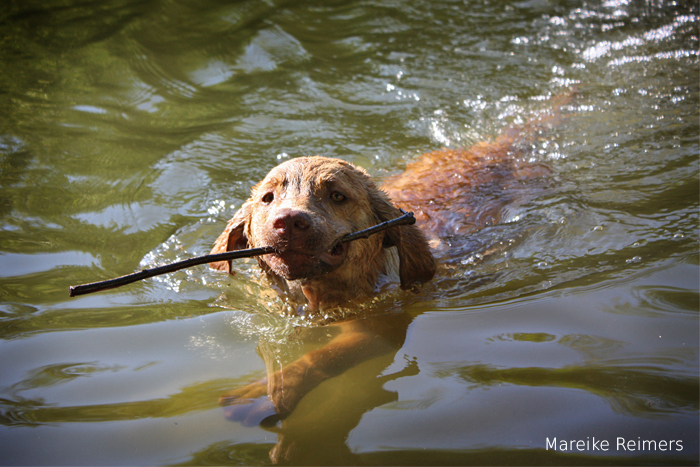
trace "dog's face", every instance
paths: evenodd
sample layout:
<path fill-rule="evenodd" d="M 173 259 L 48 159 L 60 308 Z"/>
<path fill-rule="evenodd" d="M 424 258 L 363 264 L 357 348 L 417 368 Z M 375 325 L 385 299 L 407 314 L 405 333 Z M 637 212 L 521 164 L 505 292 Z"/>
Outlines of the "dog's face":
<path fill-rule="evenodd" d="M 250 199 L 241 207 L 217 241 L 212 252 L 218 252 L 253 247 L 272 246 L 276 252 L 258 258 L 261 268 L 270 276 L 286 285 L 286 292 L 296 296 L 295 300 L 306 298 L 312 307 L 337 305 L 359 295 L 372 295 L 378 275 L 395 273 L 399 275 L 403 286 L 430 280 L 435 270 L 434 261 L 424 237 L 414 226 L 405 226 L 374 235 L 369 238 L 346 243 L 339 242 L 343 236 L 399 216 L 401 212 L 391 204 L 385 194 L 377 188 L 365 171 L 341 160 L 319 157 L 304 157 L 285 162 L 272 170 L 252 191 Z M 230 263 L 212 263 L 214 268 L 230 271 Z M 385 249 L 397 246 L 398 259 L 395 252 L 391 255 Z"/>
<path fill-rule="evenodd" d="M 262 260 L 271 271 L 287 280 L 307 280 L 326 274 L 343 267 L 346 262 L 351 263 L 360 256 L 374 257 L 381 248 L 381 238 L 373 238 L 366 242 L 354 244 L 339 241 L 346 234 L 372 226 L 378 221 L 365 185 L 368 180 L 367 175 L 351 165 L 338 160 L 315 158 L 303 158 L 288 161 L 272 170 L 254 189 L 250 202 L 251 206 L 250 220 L 247 233 L 250 246 L 272 246 L 277 253 L 263 256 Z"/>

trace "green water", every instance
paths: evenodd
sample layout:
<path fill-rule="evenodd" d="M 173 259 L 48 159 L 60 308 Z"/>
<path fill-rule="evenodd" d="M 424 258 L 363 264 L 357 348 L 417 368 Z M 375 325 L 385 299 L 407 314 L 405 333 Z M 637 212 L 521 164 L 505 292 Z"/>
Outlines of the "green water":
<path fill-rule="evenodd" d="M 356 464 L 697 464 L 699 448 L 698 313 L 698 141 L 699 129 L 698 10 L 696 3 L 639 0 L 486 2 L 374 1 L 9 1 L 0 9 L 0 465 Z M 544 187 L 525 187 L 526 201 L 508 209 L 504 224 L 488 227 L 470 239 L 449 239 L 457 249 L 444 259 L 437 279 L 417 295 L 384 298 L 374 306 L 396 312 L 400 342 L 389 352 L 324 383 L 309 394 L 288 419 L 272 428 L 229 421 L 217 401 L 221 394 L 265 375 L 265 359 L 279 363 L 323 344 L 328 328 L 302 330 L 275 314 L 281 303 L 258 282 L 254 264 L 241 262 L 234 278 L 199 267 L 93 295 L 69 298 L 68 286 L 112 277 L 206 252 L 254 184 L 282 159 L 315 154 L 341 158 L 362 166 L 381 181 L 426 151 L 474 144 L 547 108 L 547 97 L 575 86 L 579 95 L 563 124 L 530 150 L 529 159 L 549 165 L 554 173 Z M 608 451 L 591 448 L 560 450 L 559 440 L 608 440 Z M 656 442 L 656 449 L 632 450 L 618 446 L 618 439 Z M 508 245 L 501 254 L 480 259 L 492 245 Z M 670 449 L 659 449 L 661 440 L 681 441 Z"/>

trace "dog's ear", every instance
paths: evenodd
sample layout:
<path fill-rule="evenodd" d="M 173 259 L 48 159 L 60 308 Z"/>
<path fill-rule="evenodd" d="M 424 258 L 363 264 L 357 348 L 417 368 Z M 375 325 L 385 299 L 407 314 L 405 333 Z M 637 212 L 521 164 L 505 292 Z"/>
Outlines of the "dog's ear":
<path fill-rule="evenodd" d="M 402 289 L 408 289 L 416 284 L 420 284 L 430 281 L 434 276 L 436 269 L 436 263 L 424 233 L 413 224 L 388 228 L 385 232 L 384 247 L 396 246 L 400 262 L 399 267 L 399 275 Z M 374 211 L 381 223 L 403 215 L 400 209 L 393 206 L 384 192 L 377 190 L 376 194 L 372 193 L 371 199 Z"/>
<path fill-rule="evenodd" d="M 250 218 L 252 211 L 252 206 L 250 202 L 245 202 L 228 223 L 225 229 L 215 242 L 210 254 L 222 253 L 229 251 L 244 249 L 248 247 L 248 239 L 246 233 L 246 229 L 250 222 Z M 227 272 L 233 274 L 231 261 L 221 261 L 209 263 L 210 268 Z"/>

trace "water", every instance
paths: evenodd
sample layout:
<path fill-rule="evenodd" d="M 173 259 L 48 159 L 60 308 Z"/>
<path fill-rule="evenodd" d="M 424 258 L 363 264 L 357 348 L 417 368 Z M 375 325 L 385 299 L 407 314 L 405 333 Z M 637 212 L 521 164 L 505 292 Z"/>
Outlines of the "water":
<path fill-rule="evenodd" d="M 0 273 L 0 464 L 41 464 L 297 464 L 496 464 L 696 463 L 698 459 L 698 9 L 694 3 L 658 1 L 550 2 L 199 2 L 147 1 L 73 2 L 7 1 L 0 9 Z M 286 421 L 271 429 L 229 421 L 217 401 L 221 394 L 265 375 L 265 359 L 277 365 L 322 344 L 333 331 L 279 318 L 280 301 L 258 282 L 254 264 L 240 261 L 235 279 L 199 267 L 98 294 L 69 299 L 68 287 L 207 252 L 225 223 L 269 169 L 286 158 L 316 154 L 339 157 L 362 166 L 379 179 L 389 177 L 423 152 L 479 142 L 546 109 L 549 97 L 576 86 L 579 94 L 564 123 L 530 150 L 529 157 L 553 170 L 546 186 L 524 186 L 525 201 L 508 209 L 505 223 L 485 228 L 444 258 L 439 277 L 418 295 L 391 295 L 370 306 L 400 312 L 394 349 L 318 386 Z M 553 440 L 608 440 L 608 449 L 551 447 Z M 616 442 L 656 441 L 656 449 L 634 450 Z M 662 451 L 660 441 L 681 441 Z M 483 255 L 496 244 L 498 254 Z"/>

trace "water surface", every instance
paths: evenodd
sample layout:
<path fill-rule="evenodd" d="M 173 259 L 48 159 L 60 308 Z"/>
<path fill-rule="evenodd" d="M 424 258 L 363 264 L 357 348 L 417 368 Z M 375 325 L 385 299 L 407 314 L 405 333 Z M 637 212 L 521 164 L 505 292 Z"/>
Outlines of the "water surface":
<path fill-rule="evenodd" d="M 0 428 L 0 463 L 7 465 L 77 465 L 266 464 L 275 461 L 294 464 L 695 464 L 698 459 L 698 194 L 698 8 L 693 2 L 639 1 L 412 2 L 96 1 L 7 1 L 0 9 Z M 101 293 L 69 299 L 67 286 L 99 280 L 207 252 L 227 221 L 270 168 L 287 158 L 319 154 L 358 163 L 381 181 L 429 150 L 470 146 L 547 109 L 549 97 L 575 87 L 579 92 L 563 123 L 529 150 L 527 157 L 552 169 L 547 183 L 523 187 L 523 201 L 509 207 L 503 221 L 468 238 L 450 239 L 459 248 L 446 257 L 437 279 L 417 295 L 395 294 L 372 305 L 407 319 L 401 346 L 317 387 L 285 422 L 271 429 L 228 421 L 216 401 L 222 393 L 265 375 L 265 358 L 283 362 L 323 343 L 328 329 L 304 329 L 276 315 L 281 302 L 258 282 L 254 263 L 239 262 L 235 278 L 199 267 Z M 610 450 L 547 448 L 553 440 L 609 440 Z M 656 441 L 656 450 L 619 448 L 617 439 Z M 662 440 L 681 441 L 682 449 L 658 449 Z M 497 255 L 485 255 L 495 244 L 503 247 Z"/>

